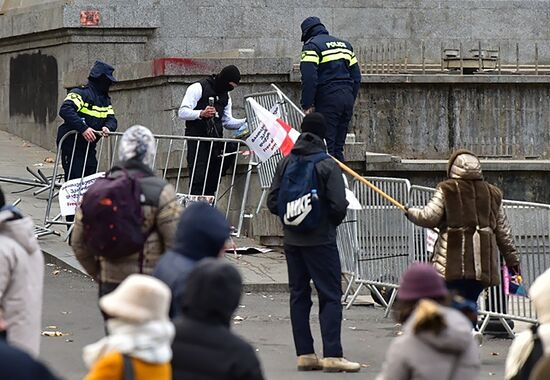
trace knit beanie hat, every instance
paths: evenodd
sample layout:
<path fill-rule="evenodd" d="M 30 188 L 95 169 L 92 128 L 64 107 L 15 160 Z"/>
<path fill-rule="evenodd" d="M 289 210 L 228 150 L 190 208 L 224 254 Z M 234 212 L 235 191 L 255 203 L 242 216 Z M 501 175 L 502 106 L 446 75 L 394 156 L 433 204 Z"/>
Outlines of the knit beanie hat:
<path fill-rule="evenodd" d="M 126 161 L 132 159 L 140 161 L 151 168 L 153 167 L 156 148 L 156 143 L 152 132 L 146 127 L 139 125 L 134 125 L 125 132 L 124 133 L 120 141 L 118 153 L 120 161 Z"/>
<path fill-rule="evenodd" d="M 182 214 L 177 228 L 176 235 L 173 247 L 174 251 L 186 257 L 197 261 L 207 257 L 217 257 L 220 251 L 224 246 L 230 235 L 230 227 L 228 222 L 224 215 L 216 208 L 211 206 L 205 202 L 196 202 L 187 207 Z"/>
<path fill-rule="evenodd" d="M 541 324 L 550 323 L 550 269 L 548 269 L 538 277 L 536 279 L 531 286 L 529 290 L 529 295 L 531 299 L 535 309 L 537 313 L 537 319 Z"/>
<path fill-rule="evenodd" d="M 414 301 L 426 298 L 438 298 L 447 296 L 448 292 L 444 280 L 431 265 L 423 263 L 414 263 L 406 270 L 401 279 L 399 291 L 397 296 L 399 300 L 406 301 Z"/>
<path fill-rule="evenodd" d="M 0 186 L 0 209 L 5 206 L 5 197 L 3 192 Z"/>
<path fill-rule="evenodd" d="M 312 133 L 316 135 L 322 139 L 324 139 L 326 135 L 326 131 L 327 127 L 325 118 L 321 113 L 315 112 L 305 116 L 302 122 L 301 127 L 301 132 L 307 132 Z"/>

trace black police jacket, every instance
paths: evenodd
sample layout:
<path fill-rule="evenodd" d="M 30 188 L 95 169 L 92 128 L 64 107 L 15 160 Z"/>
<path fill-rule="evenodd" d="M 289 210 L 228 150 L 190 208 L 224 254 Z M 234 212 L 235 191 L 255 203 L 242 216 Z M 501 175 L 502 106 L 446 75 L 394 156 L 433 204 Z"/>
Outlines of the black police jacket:
<path fill-rule="evenodd" d="M 111 102 L 111 100 L 107 93 L 101 92 L 93 82 L 89 82 L 86 86 L 71 89 L 60 108 L 59 115 L 63 118 L 64 122 L 58 129 L 57 140 L 58 145 L 61 139 L 67 132 L 75 130 L 81 134 L 89 127 L 100 132 L 103 127 L 107 127 L 110 131 L 114 132 L 117 128 L 117 122 Z M 86 141 L 79 134 L 79 142 Z"/>
<path fill-rule="evenodd" d="M 300 69 L 302 77 L 302 94 L 301 105 L 305 110 L 315 105 L 315 100 L 340 88 L 351 88 L 355 99 L 358 93 L 361 79 L 361 75 L 359 65 L 351 44 L 348 42 L 329 35 L 326 29 L 322 25 L 318 25 L 310 32 L 312 37 L 307 40 L 303 46 L 301 56 Z"/>

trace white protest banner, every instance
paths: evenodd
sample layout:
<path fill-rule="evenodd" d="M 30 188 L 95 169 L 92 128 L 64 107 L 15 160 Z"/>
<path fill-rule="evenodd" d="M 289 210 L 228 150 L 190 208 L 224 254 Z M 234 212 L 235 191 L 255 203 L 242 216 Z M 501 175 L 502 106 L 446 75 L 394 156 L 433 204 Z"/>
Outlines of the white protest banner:
<path fill-rule="evenodd" d="M 255 129 L 251 135 L 246 139 L 248 145 L 256 155 L 261 162 L 267 161 L 279 148 L 275 141 L 267 129 L 264 123 L 261 123 L 259 127 Z M 279 117 L 280 113 L 279 104 L 276 104 L 268 111 L 275 115 Z"/>
<path fill-rule="evenodd" d="M 256 102 L 253 98 L 248 98 L 247 101 L 252 107 L 256 116 L 262 124 L 254 132 L 247 140 L 247 142 L 251 148 L 259 157 L 262 156 L 264 161 L 274 154 L 278 148 L 284 156 L 289 155 L 300 133 L 279 117 L 278 106 L 275 115 L 273 111 L 269 111 Z"/>
<path fill-rule="evenodd" d="M 105 176 L 105 172 L 101 172 L 82 178 L 75 179 L 65 182 L 62 186 L 59 192 L 59 201 L 61 213 L 64 216 L 71 215 L 75 215 L 76 209 L 80 204 L 82 197 L 89 187 L 99 178 Z"/>

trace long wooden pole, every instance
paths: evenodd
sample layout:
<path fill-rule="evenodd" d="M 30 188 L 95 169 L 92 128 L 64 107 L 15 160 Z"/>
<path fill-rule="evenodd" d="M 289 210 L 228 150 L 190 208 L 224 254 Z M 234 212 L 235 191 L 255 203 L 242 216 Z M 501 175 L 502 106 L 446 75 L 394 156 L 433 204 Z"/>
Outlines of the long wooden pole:
<path fill-rule="evenodd" d="M 372 189 L 374 191 L 404 212 L 406 212 L 405 206 L 395 199 L 386 193 L 376 186 L 343 163 L 334 157 L 332 156 L 330 157 L 339 165 L 341 169 Z"/>

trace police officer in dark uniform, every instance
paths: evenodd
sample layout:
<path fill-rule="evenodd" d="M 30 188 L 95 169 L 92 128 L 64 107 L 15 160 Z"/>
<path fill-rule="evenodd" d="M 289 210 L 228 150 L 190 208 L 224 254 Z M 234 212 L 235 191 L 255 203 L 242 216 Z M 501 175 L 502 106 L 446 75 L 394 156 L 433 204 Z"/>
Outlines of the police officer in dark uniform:
<path fill-rule="evenodd" d="M 361 77 L 360 68 L 350 43 L 329 35 L 327 30 L 318 17 L 309 17 L 301 23 L 302 36 L 300 41 L 304 42 L 302 51 L 300 68 L 302 77 L 302 106 L 306 113 L 318 112 L 324 115 L 328 125 L 326 136 L 328 152 L 339 160 L 344 161 L 343 150 L 349 125 L 353 112 L 353 106 L 359 90 Z"/>
<path fill-rule="evenodd" d="M 117 128 L 117 122 L 108 92 L 110 87 L 116 80 L 113 75 L 114 68 L 104 62 L 96 61 L 90 72 L 87 85 L 71 89 L 60 108 L 59 114 L 65 122 L 58 128 L 57 139 L 57 144 L 62 153 L 62 164 L 66 181 L 95 173 L 97 169 L 96 144 L 99 137 L 95 131 L 102 132 L 103 136 L 107 136 L 109 132 L 114 132 Z M 76 136 L 76 146 L 74 137 L 68 137 L 59 147 L 62 137 L 69 132 L 75 130 L 79 132 Z"/>
<path fill-rule="evenodd" d="M 185 136 L 219 138 L 223 137 L 223 128 L 237 130 L 245 124 L 246 120 L 232 118 L 232 104 L 229 92 L 238 86 L 240 79 L 240 72 L 236 66 L 232 65 L 223 68 L 219 74 L 210 76 L 189 86 L 185 94 L 178 112 L 179 117 L 186 121 Z M 215 195 L 220 177 L 220 171 L 228 167 L 229 158 L 224 158 L 223 169 L 221 155 L 229 153 L 230 147 L 223 143 L 206 141 L 188 140 L 187 160 L 190 174 L 192 178 L 191 195 Z"/>

